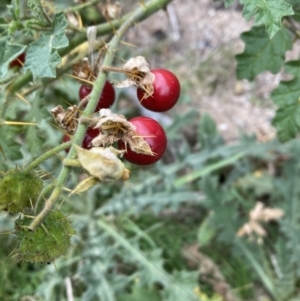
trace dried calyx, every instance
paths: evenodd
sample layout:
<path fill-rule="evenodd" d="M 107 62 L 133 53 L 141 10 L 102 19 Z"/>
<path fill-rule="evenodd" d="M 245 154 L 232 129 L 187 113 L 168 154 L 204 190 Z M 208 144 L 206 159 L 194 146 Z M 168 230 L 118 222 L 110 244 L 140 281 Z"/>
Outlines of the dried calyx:
<path fill-rule="evenodd" d="M 106 2 L 108 3 L 100 3 L 99 5 L 102 14 L 106 20 L 113 20 L 120 17 L 122 9 L 122 8 L 119 2 L 112 3 L 109 1 Z"/>
<path fill-rule="evenodd" d="M 87 150 L 75 145 L 79 162 L 81 167 L 87 171 L 90 176 L 79 183 L 71 193 L 71 194 L 83 192 L 96 185 L 100 182 L 110 182 L 120 180 L 127 180 L 130 175 L 130 171 L 125 167 L 123 162 L 119 158 L 118 156 L 122 156 L 124 152 L 116 149 L 110 146 L 105 148 L 101 147 L 95 147 L 90 150 Z"/>
<path fill-rule="evenodd" d="M 77 80 L 86 84 L 87 85 L 92 87 L 92 85 L 88 83 L 91 82 L 93 82 L 97 77 L 98 72 L 91 66 L 87 58 L 84 58 L 83 60 L 73 66 L 73 75 Z"/>
<path fill-rule="evenodd" d="M 149 155 L 154 155 L 150 147 L 144 139 L 144 138 L 138 135 L 136 131 L 135 126 L 131 123 L 122 115 L 113 113 L 110 109 L 101 109 L 99 112 L 100 117 L 88 118 L 80 118 L 79 121 L 81 122 L 88 123 L 89 127 L 91 127 L 99 129 L 100 133 L 97 137 L 92 140 L 92 145 L 96 147 L 102 146 L 104 147 L 112 144 L 117 141 L 122 140 L 126 145 L 128 144 L 132 151 L 140 154 Z"/>
<path fill-rule="evenodd" d="M 79 111 L 76 105 L 71 106 L 66 109 L 66 110 L 60 105 L 57 106 L 51 110 L 51 114 L 52 114 L 55 120 L 61 128 L 65 130 L 67 134 L 73 135 L 75 132 L 77 128 L 78 124 Z"/>
<path fill-rule="evenodd" d="M 150 70 L 149 65 L 145 58 L 141 56 L 137 56 L 128 60 L 121 68 L 111 67 L 102 67 L 101 71 L 108 71 L 121 73 L 126 74 L 127 78 L 121 81 L 114 84 L 115 87 L 119 88 L 123 88 L 133 86 L 140 88 L 145 91 L 145 97 L 150 97 L 153 93 L 153 83 L 155 79 L 154 75 Z"/>
<path fill-rule="evenodd" d="M 124 151 L 118 150 L 112 147 L 102 148 L 104 147 L 95 147 L 90 150 L 86 150 L 80 147 L 75 145 L 79 161 L 81 165 L 89 174 L 97 179 L 102 182 L 109 182 L 121 179 L 125 180 L 129 178 L 129 170 L 125 168 L 124 163 L 117 157 L 123 155 Z"/>

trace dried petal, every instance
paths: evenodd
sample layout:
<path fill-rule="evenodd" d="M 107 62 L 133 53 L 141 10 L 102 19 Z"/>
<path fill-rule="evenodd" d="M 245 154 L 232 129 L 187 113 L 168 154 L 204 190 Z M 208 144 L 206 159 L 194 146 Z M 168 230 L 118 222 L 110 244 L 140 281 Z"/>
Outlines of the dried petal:
<path fill-rule="evenodd" d="M 136 56 L 138 57 L 131 58 L 123 65 L 123 69 L 133 72 L 135 70 L 141 73 L 145 73 L 145 74 L 150 72 L 149 64 L 143 56 Z"/>
<path fill-rule="evenodd" d="M 125 144 L 126 145 L 128 144 L 133 152 L 135 152 L 139 154 L 150 155 L 152 156 L 155 155 L 152 151 L 150 147 L 143 137 L 137 135 L 135 128 L 134 130 L 130 130 L 130 131 L 123 135 L 122 140 Z"/>
<path fill-rule="evenodd" d="M 73 66 L 73 74 L 75 78 L 81 82 L 86 83 L 84 84 L 88 85 L 86 81 L 93 81 L 96 79 L 97 75 L 98 74 L 94 73 L 92 68 L 87 58 L 84 58 L 83 60 Z M 81 80 L 82 78 L 82 82 Z"/>
<path fill-rule="evenodd" d="M 117 18 L 120 16 L 122 8 L 119 2 L 114 2 L 116 3 L 107 3 L 102 5 L 101 10 L 102 13 L 104 17 L 108 20 L 112 20 Z"/>
<path fill-rule="evenodd" d="M 103 146 L 110 145 L 115 142 L 119 140 L 130 130 L 134 128 L 132 124 L 126 120 L 126 119 L 123 115 L 115 114 L 109 109 L 101 109 L 99 113 L 100 117 L 96 119 L 98 121 L 94 128 L 98 128 L 100 132 L 99 136 L 93 139 L 92 144 L 94 146 Z"/>
<path fill-rule="evenodd" d="M 99 147 L 95 147 L 90 150 L 86 150 L 75 145 L 76 151 L 77 149 L 78 158 L 83 168 L 92 176 L 98 179 L 98 180 L 106 182 L 118 180 L 124 178 L 124 174 L 128 174 L 129 172 L 125 167 L 123 163 L 117 156 L 122 154 L 125 152 L 117 150 L 112 147 L 105 148 Z"/>
<path fill-rule="evenodd" d="M 91 176 L 87 178 L 80 182 L 70 194 L 69 196 L 76 193 L 77 194 L 87 191 L 89 189 L 99 183 L 99 182 L 95 177 Z"/>
<path fill-rule="evenodd" d="M 150 72 L 149 65 L 145 58 L 141 56 L 137 56 L 128 60 L 123 66 L 122 71 L 126 74 L 128 78 L 115 84 L 115 87 L 121 88 L 122 87 L 136 86 L 144 90 L 147 97 L 153 95 L 153 83 L 155 79 L 154 74 Z"/>
<path fill-rule="evenodd" d="M 117 141 L 122 140 L 125 144 L 130 146 L 131 150 L 135 152 L 140 154 L 151 155 L 155 155 L 152 151 L 150 147 L 143 137 L 138 135 L 134 125 L 128 121 L 126 119 L 123 115 L 111 113 L 113 112 L 109 109 L 101 109 L 99 113 L 101 117 L 95 118 L 88 118 L 90 119 L 82 118 L 81 117 L 80 122 L 84 122 L 95 128 L 99 129 L 100 133 L 97 137 L 92 140 L 92 145 L 97 147 L 110 145 Z"/>

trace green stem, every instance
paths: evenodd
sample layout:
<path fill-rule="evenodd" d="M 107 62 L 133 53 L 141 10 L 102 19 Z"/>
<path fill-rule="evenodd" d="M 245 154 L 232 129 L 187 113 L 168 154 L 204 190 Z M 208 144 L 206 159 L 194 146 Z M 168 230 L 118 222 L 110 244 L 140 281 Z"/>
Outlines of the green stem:
<path fill-rule="evenodd" d="M 64 166 L 75 167 L 82 167 L 82 166 L 79 160 L 75 159 L 65 159 L 63 160 L 63 164 Z"/>
<path fill-rule="evenodd" d="M 108 45 L 108 50 L 103 62 L 104 67 L 111 65 L 115 54 L 122 37 L 130 27 L 138 21 L 145 18 L 151 14 L 162 8 L 165 8 L 168 3 L 173 0 L 153 0 L 144 6 L 137 9 L 134 13 L 129 15 L 128 19 L 124 22 L 120 28 L 116 33 Z M 60 194 L 70 172 L 70 167 L 66 166 L 63 166 L 56 182 L 56 186 L 49 198 L 45 203 L 43 210 L 37 215 L 28 228 L 33 231 L 43 220 L 48 215 Z M 107 76 L 105 72 L 100 72 L 94 84 L 93 90 L 90 95 L 90 100 L 86 108 L 83 113 L 83 116 L 88 116 L 93 113 L 98 101 L 99 97 L 101 94 Z M 73 137 L 72 142 L 77 145 L 81 145 L 87 126 L 86 124 L 79 124 L 75 134 Z M 69 159 L 75 159 L 76 150 L 73 145 L 66 158 Z"/>
<path fill-rule="evenodd" d="M 66 14 L 67 13 L 73 13 L 86 8 L 95 4 L 99 2 L 101 2 L 101 0 L 91 0 L 93 1 L 89 1 L 86 3 L 81 4 L 64 10 L 63 12 Z"/>
<path fill-rule="evenodd" d="M 59 152 L 71 146 L 72 144 L 72 142 L 70 141 L 65 143 L 64 143 L 52 149 L 41 156 L 35 160 L 25 168 L 24 169 L 25 172 L 28 172 L 35 168 L 43 162 L 51 157 L 55 155 Z"/>
<path fill-rule="evenodd" d="M 50 184 L 43 188 L 43 189 L 39 196 L 35 205 L 35 206 L 34 214 L 36 214 L 36 210 L 39 208 L 39 204 L 43 198 L 45 198 L 46 195 L 51 192 L 51 190 L 56 186 L 52 183 Z"/>

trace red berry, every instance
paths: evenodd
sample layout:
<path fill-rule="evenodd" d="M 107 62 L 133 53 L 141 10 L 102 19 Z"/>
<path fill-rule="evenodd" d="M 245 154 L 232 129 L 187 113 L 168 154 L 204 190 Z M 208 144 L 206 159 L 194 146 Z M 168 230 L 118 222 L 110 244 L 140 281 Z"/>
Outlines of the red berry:
<path fill-rule="evenodd" d="M 155 75 L 155 78 L 153 84 L 154 91 L 152 95 L 148 97 L 145 97 L 145 91 L 139 87 L 137 90 L 137 96 L 140 101 L 141 105 L 147 109 L 156 112 L 163 112 L 168 110 L 172 108 L 177 102 L 179 98 L 180 94 L 180 84 L 176 76 L 171 72 L 167 70 L 163 69 L 155 69 L 150 71 Z"/>
<path fill-rule="evenodd" d="M 92 148 L 92 144 L 91 143 L 94 138 L 98 136 L 100 132 L 99 129 L 88 128 L 83 140 L 83 141 L 81 146 L 85 149 L 90 149 Z M 63 142 L 67 142 L 70 141 L 71 137 L 69 135 L 65 134 L 63 137 Z M 66 149 L 66 152 L 69 152 L 69 149 Z"/>
<path fill-rule="evenodd" d="M 115 92 L 114 88 L 110 82 L 106 81 L 103 88 L 102 92 L 97 105 L 95 109 L 95 113 L 96 112 L 103 108 L 110 108 L 113 104 L 115 100 Z M 92 87 L 82 84 L 79 90 L 79 96 L 80 100 L 81 100 L 91 93 L 92 89 Z"/>
<path fill-rule="evenodd" d="M 18 67 L 22 67 L 25 61 L 26 54 L 24 53 L 26 52 L 22 53 L 14 60 L 9 64 L 10 68 Z"/>
<path fill-rule="evenodd" d="M 127 144 L 127 150 L 125 154 L 124 153 L 124 158 L 128 161 L 134 164 L 141 165 L 147 165 L 152 164 L 160 160 L 164 153 L 166 149 L 167 143 L 167 139 L 166 134 L 164 130 L 160 124 L 156 121 L 148 117 L 136 117 L 128 121 L 135 126 L 137 134 L 143 137 L 150 147 L 152 151 L 155 155 L 154 156 L 148 155 L 139 154 L 132 151 Z M 119 149 L 126 149 L 124 142 L 120 140 L 118 144 Z"/>

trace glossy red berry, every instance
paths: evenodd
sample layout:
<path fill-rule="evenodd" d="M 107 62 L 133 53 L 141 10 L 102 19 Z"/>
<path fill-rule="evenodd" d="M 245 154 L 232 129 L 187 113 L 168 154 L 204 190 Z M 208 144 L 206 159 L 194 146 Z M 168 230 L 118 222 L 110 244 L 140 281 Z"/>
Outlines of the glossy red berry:
<path fill-rule="evenodd" d="M 139 154 L 132 151 L 127 144 L 127 150 L 123 157 L 128 161 L 134 164 L 141 165 L 147 165 L 152 164 L 160 160 L 164 153 L 166 149 L 167 145 L 167 139 L 166 134 L 164 130 L 160 124 L 156 121 L 148 117 L 140 117 L 136 117 L 130 120 L 129 120 L 135 127 L 137 134 L 143 137 L 150 147 L 152 151 L 155 155 L 154 156 L 148 155 Z M 118 144 L 119 149 L 126 149 L 124 142 L 120 140 Z"/>
<path fill-rule="evenodd" d="M 18 67 L 22 67 L 25 61 L 26 56 L 25 52 L 23 53 L 22 53 L 14 60 L 9 64 L 10 68 Z"/>
<path fill-rule="evenodd" d="M 99 135 L 99 129 L 88 128 L 88 129 L 85 135 L 81 146 L 85 149 L 90 149 L 92 148 L 92 144 L 91 143 L 93 139 Z M 69 135 L 65 134 L 63 137 L 62 141 L 65 142 L 66 142 L 70 141 L 71 137 Z M 69 152 L 69 149 L 66 149 L 66 152 Z"/>
<path fill-rule="evenodd" d="M 115 100 L 115 92 L 114 88 L 110 82 L 106 81 L 103 88 L 102 92 L 97 105 L 95 109 L 95 113 L 96 112 L 103 108 L 110 108 L 113 104 Z M 80 100 L 81 100 L 91 93 L 92 89 L 92 87 L 82 84 L 79 90 L 79 96 Z"/>
<path fill-rule="evenodd" d="M 137 90 L 137 96 L 140 101 L 141 105 L 147 109 L 156 112 L 163 112 L 168 110 L 172 108 L 177 102 L 179 98 L 180 94 L 180 84 L 176 76 L 171 72 L 167 70 L 163 69 L 155 69 L 150 71 L 155 77 L 153 84 L 154 91 L 151 96 L 145 97 L 145 91 L 139 87 Z"/>

